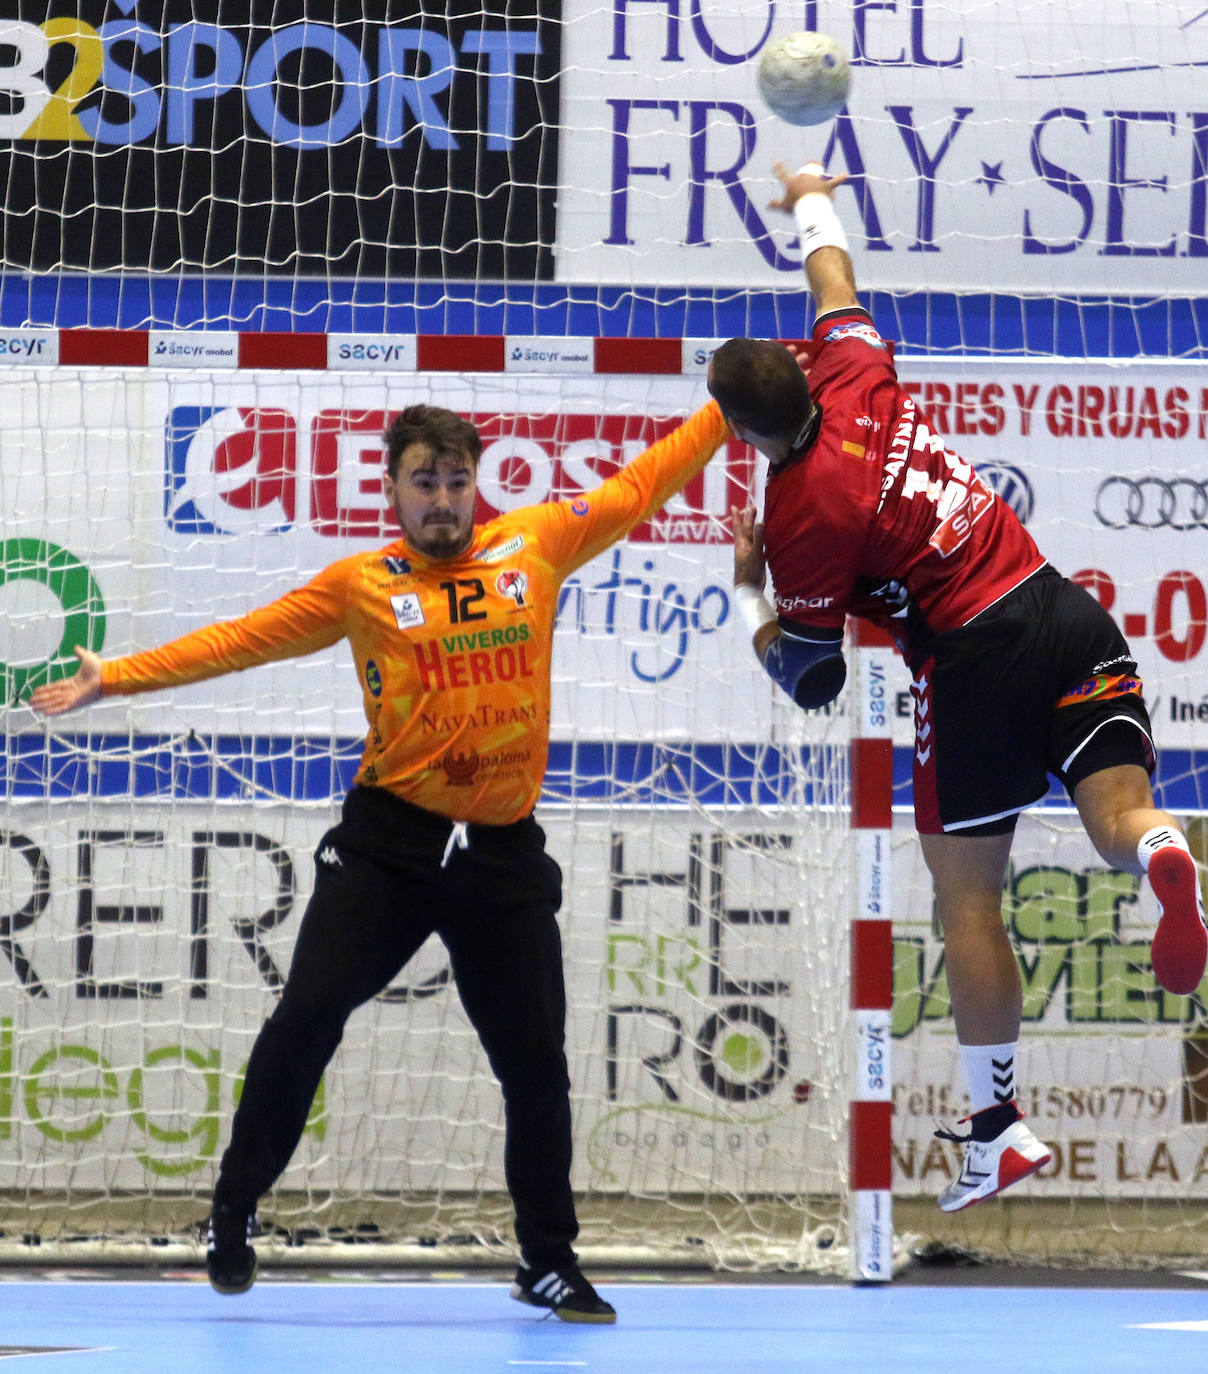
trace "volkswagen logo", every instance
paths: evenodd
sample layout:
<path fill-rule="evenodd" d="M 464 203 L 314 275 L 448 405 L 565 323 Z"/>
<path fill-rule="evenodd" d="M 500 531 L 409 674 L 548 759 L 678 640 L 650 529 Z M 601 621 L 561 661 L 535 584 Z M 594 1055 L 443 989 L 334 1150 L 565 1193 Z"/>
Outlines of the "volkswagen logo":
<path fill-rule="evenodd" d="M 1020 469 L 1004 463 L 990 462 L 976 466 L 977 474 L 984 484 L 1009 506 L 1023 524 L 1030 520 L 1033 513 L 1035 501 L 1033 490 L 1027 477 Z"/>
<path fill-rule="evenodd" d="M 1163 478 L 1151 476 L 1132 478 L 1113 476 L 1101 482 L 1096 497 L 1095 514 L 1101 524 L 1114 529 L 1128 528 L 1188 530 L 1208 526 L 1208 482 L 1198 482 L 1189 478 Z"/>

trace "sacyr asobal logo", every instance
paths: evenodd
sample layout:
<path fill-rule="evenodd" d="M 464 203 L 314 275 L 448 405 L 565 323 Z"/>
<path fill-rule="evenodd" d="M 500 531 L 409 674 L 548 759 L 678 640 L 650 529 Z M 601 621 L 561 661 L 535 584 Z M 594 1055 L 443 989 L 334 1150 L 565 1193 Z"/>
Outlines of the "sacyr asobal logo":
<path fill-rule="evenodd" d="M 32 538 L 11 538 L 0 542 L 0 586 L 23 579 L 42 583 L 62 606 L 64 621 L 60 641 L 49 658 L 32 662 L 26 661 L 0 662 L 0 687 L 5 701 L 12 702 L 37 686 L 68 675 L 75 667 L 74 649 L 78 644 L 98 653 L 104 643 L 106 623 L 104 605 L 98 584 L 89 570 L 68 550 L 54 543 Z"/>

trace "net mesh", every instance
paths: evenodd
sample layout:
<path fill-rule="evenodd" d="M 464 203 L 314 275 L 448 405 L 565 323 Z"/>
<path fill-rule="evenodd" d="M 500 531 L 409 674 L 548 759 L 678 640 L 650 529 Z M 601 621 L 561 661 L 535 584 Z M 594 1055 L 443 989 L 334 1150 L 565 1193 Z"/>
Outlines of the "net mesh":
<path fill-rule="evenodd" d="M 838 1263 L 844 1240 L 846 1080 L 843 894 L 848 890 L 845 720 L 839 713 L 810 722 L 772 698 L 772 685 L 735 645 L 720 514 L 747 457 L 735 444 L 666 513 L 564 583 L 556 656 L 552 762 L 540 816 L 566 876 L 564 924 L 578 1189 L 585 1196 L 585 1246 L 733 1265 Z M 313 874 L 312 856 L 360 757 L 359 691 L 340 650 L 168 693 L 105 702 L 48 730 L 21 704 L 7 713 L 3 947 L 12 991 L 0 1025 L 5 1233 L 38 1233 L 46 1246 L 89 1233 L 129 1247 L 158 1214 L 157 1236 L 203 1217 L 251 1043 L 280 989 Z M 365 495 L 384 414 L 422 396 L 474 416 L 490 440 L 479 471 L 483 500 L 504 509 L 593 482 L 673 422 L 665 413 L 696 390 L 692 379 L 458 377 L 436 398 L 433 378 L 194 378 L 59 370 L 13 375 L 2 497 L 20 534 L 4 544 L 3 646 L 10 700 L 69 668 L 75 636 L 110 656 L 267 601 L 345 551 L 381 545 L 381 494 Z M 444 949 L 434 940 L 378 999 L 352 1017 L 291 1166 L 262 1211 L 281 1234 L 350 1236 L 370 1244 L 510 1253 L 499 1093 L 453 988 Z M 329 442 L 341 454 L 329 492 L 320 456 Z M 285 495 L 284 455 L 298 459 Z"/>
<path fill-rule="evenodd" d="M 375 483 L 382 416 L 413 399 L 462 409 L 506 443 L 485 467 L 489 510 L 572 490 L 700 401 L 699 378 L 588 379 L 591 337 L 680 339 L 688 375 L 730 334 L 800 338 L 808 315 L 792 222 L 767 212 L 773 160 L 820 156 L 850 179 L 837 195 L 864 296 L 932 424 L 1030 524 L 1053 563 L 1095 591 L 1136 646 L 1156 731 L 1159 799 L 1185 820 L 1204 860 L 1204 444 L 1208 423 L 1202 259 L 1208 256 L 1208 123 L 1197 90 L 1208 20 L 1198 0 L 884 6 L 599 3 L 595 0 L 387 0 L 314 6 L 303 0 L 140 1 L 12 0 L 0 7 L 0 358 L 8 370 L 0 429 L 0 673 L 9 703 L 80 643 L 118 654 L 271 599 L 342 552 L 388 537 Z M 563 596 L 553 760 L 543 810 L 565 870 L 579 1186 L 593 1244 L 674 1249 L 735 1264 L 816 1262 L 843 1232 L 843 940 L 849 850 L 839 818 L 844 720 L 791 720 L 746 656 L 731 618 L 723 514 L 753 474 L 732 450 L 664 521 L 575 577 Z M 362 727 L 346 664 L 327 657 L 157 699 L 107 706 L 49 735 L 23 707 L 6 711 L 0 955 L 12 992 L 0 1017 L 0 1227 L 8 1237 L 177 1235 L 202 1213 L 250 1041 L 278 986 L 311 877 L 309 854 L 351 772 Z M 1073 1254 L 1128 1259 L 1203 1249 L 1203 999 L 1162 996 L 1146 965 L 1149 896 L 1088 851 L 1070 815 L 1050 805 L 1021 827 L 1004 905 L 1026 974 L 1024 1106 L 1059 1158 L 1021 1197 L 952 1222 L 930 1201 L 954 1165 L 930 1135 L 932 1115 L 962 1111 L 940 953 L 905 811 L 911 738 L 904 677 L 899 686 L 895 1192 L 903 1232 L 1028 1259 Z M 360 1014 L 275 1203 L 285 1227 L 361 1240 L 496 1241 L 509 1229 L 498 1177 L 499 1107 L 435 950 L 426 952 L 392 995 Z M 794 27 L 832 33 L 853 61 L 849 104 L 828 126 L 795 130 L 768 117 L 753 82 L 761 49 Z M 463 356 L 495 334 L 515 377 L 416 374 L 415 333 L 455 335 Z M 244 345 L 269 353 L 326 330 L 330 372 L 233 371 Z M 158 331 L 139 353 L 113 333 L 105 366 L 48 368 L 78 327 Z"/>

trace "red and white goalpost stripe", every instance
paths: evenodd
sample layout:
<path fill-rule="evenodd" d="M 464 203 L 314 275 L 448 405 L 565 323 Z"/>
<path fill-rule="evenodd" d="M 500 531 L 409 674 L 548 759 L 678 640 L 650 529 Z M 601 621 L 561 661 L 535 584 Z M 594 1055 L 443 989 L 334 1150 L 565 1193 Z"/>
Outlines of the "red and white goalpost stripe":
<path fill-rule="evenodd" d="M 510 335 L 462 335 L 194 330 L 71 327 L 22 327 L 3 331 L 0 365 L 197 369 L 376 371 L 400 373 L 467 372 L 567 375 L 704 375 L 718 338 L 635 338 Z"/>
<path fill-rule="evenodd" d="M 892 1123 L 891 1022 L 893 982 L 893 946 L 890 904 L 892 801 L 892 705 L 889 685 L 892 650 L 889 638 L 866 623 L 852 620 L 849 624 L 856 691 L 850 748 L 851 816 L 857 865 L 856 904 L 850 939 L 851 1011 L 856 1049 L 849 1122 L 852 1278 L 875 1283 L 892 1279 Z"/>

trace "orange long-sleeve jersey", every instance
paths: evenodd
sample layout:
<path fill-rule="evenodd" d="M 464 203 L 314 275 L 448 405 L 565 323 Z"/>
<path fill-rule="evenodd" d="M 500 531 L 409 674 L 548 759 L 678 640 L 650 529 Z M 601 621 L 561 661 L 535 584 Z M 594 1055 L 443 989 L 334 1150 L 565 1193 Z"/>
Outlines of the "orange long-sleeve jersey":
<path fill-rule="evenodd" d="M 710 403 L 595 489 L 574 499 L 523 508 L 476 527 L 470 548 L 454 559 L 432 560 L 413 550 L 405 540 L 336 561 L 302 587 L 234 621 L 210 625 L 153 650 L 103 662 L 102 689 L 105 694 L 134 693 L 184 684 L 323 649 L 347 637 L 355 660 L 369 729 L 355 783 L 385 788 L 406 800 L 455 821 L 506 825 L 531 813 L 538 799 L 548 759 L 552 644 L 559 586 L 572 572 L 653 514 L 706 463 L 728 432 L 715 403 Z"/>

